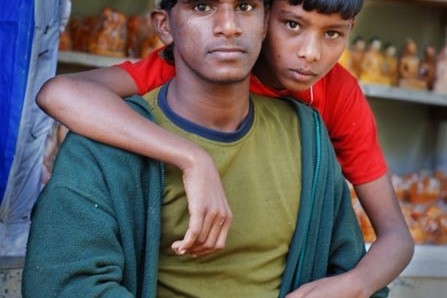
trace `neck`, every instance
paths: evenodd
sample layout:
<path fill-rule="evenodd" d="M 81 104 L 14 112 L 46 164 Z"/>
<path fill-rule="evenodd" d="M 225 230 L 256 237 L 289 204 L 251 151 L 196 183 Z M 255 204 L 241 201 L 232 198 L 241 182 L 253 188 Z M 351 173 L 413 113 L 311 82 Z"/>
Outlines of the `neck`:
<path fill-rule="evenodd" d="M 285 90 L 284 89 L 284 87 L 283 87 L 275 80 L 271 70 L 268 65 L 264 60 L 263 62 L 261 56 L 257 61 L 253 69 L 253 73 L 262 84 L 271 88 L 277 91 Z"/>
<path fill-rule="evenodd" d="M 228 132 L 235 131 L 248 114 L 249 108 L 249 77 L 238 83 L 213 83 L 208 81 L 192 79 L 189 77 L 183 79 L 177 74 L 170 84 L 167 93 L 167 100 L 170 107 L 176 114 L 197 124 L 211 129 Z"/>

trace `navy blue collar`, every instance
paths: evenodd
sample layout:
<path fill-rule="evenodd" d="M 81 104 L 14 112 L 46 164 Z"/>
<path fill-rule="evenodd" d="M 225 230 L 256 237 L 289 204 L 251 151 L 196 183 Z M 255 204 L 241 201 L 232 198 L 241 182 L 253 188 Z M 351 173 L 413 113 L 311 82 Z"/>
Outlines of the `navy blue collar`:
<path fill-rule="evenodd" d="M 204 138 L 220 142 L 234 142 L 238 140 L 244 136 L 249 130 L 253 124 L 254 116 L 254 110 L 253 103 L 250 96 L 249 109 L 248 116 L 244 119 L 236 130 L 232 132 L 224 132 L 216 130 L 210 129 L 206 127 L 199 125 L 188 120 L 175 113 L 169 106 L 167 100 L 167 93 L 169 82 L 160 89 L 158 96 L 158 104 L 161 110 L 166 116 L 166 117 L 176 125 L 184 130 L 197 135 Z"/>

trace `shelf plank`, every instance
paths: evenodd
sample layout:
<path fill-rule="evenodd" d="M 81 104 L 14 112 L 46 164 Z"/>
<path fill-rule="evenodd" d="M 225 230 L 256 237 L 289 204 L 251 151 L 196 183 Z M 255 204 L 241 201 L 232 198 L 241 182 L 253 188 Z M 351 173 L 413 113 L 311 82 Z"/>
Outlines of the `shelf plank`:
<path fill-rule="evenodd" d="M 367 97 L 371 97 L 389 100 L 393 100 L 409 102 L 427 105 L 442 106 L 447 106 L 447 95 L 423 90 L 415 90 L 393 87 L 386 86 L 365 84 L 360 83 L 362 90 Z"/>
<path fill-rule="evenodd" d="M 412 259 L 408 265 L 405 269 L 399 276 L 402 277 L 433 278 L 447 278 L 447 245 L 415 245 L 415 249 L 414 254 Z M 367 251 L 370 248 L 371 244 L 367 242 L 366 247 Z"/>
<path fill-rule="evenodd" d="M 447 277 L 447 260 L 446 255 L 447 246 L 443 245 L 416 245 L 414 255 L 410 263 L 407 267 L 401 274 L 401 276 L 408 277 L 428 277 L 443 278 Z"/>
<path fill-rule="evenodd" d="M 415 4 L 425 6 L 433 7 L 437 7 L 446 8 L 447 6 L 447 0 L 393 0 L 391 1 L 404 3 L 411 4 Z M 368 0 L 371 1 L 385 1 L 383 0 Z M 389 0 L 385 0 L 387 1 Z"/>
<path fill-rule="evenodd" d="M 127 61 L 135 61 L 137 60 L 132 58 L 126 57 L 120 58 L 114 57 L 110 57 L 81 52 L 69 51 L 59 51 L 58 56 L 58 62 L 61 63 L 81 65 L 85 66 L 94 67 L 107 67 Z"/>
<path fill-rule="evenodd" d="M 0 256 L 0 270 L 17 269 L 19 269 L 23 268 L 25 257 L 23 256 Z"/>

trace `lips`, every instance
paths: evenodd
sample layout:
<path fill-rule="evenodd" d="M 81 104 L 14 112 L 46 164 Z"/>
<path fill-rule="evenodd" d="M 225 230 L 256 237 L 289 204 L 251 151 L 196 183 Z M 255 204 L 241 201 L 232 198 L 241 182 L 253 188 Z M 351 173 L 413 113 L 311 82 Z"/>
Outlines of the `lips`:
<path fill-rule="evenodd" d="M 308 82 L 314 80 L 314 79 L 317 75 L 316 73 L 310 70 L 304 69 L 289 69 L 294 79 L 300 82 Z"/>
<path fill-rule="evenodd" d="M 229 60 L 240 59 L 246 54 L 246 50 L 238 46 L 221 46 L 217 47 L 214 47 L 208 50 L 208 54 L 223 60 Z"/>
<path fill-rule="evenodd" d="M 220 47 L 215 47 L 208 50 L 208 53 L 226 53 L 226 52 L 230 53 L 237 52 L 242 53 L 246 52 L 243 48 L 236 46 L 218 46 Z"/>
<path fill-rule="evenodd" d="M 293 71 L 301 74 L 303 75 L 314 76 L 318 75 L 316 73 L 309 69 L 297 68 L 299 69 L 290 69 Z"/>

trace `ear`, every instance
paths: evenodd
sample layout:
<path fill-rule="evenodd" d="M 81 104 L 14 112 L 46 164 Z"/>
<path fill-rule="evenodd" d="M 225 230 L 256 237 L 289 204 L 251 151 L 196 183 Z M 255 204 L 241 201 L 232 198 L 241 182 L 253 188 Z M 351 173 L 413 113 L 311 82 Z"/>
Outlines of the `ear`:
<path fill-rule="evenodd" d="M 153 28 L 162 42 L 166 45 L 170 45 L 173 41 L 173 39 L 170 28 L 169 17 L 168 13 L 164 10 L 158 9 L 156 9 L 151 12 L 151 19 Z"/>
<path fill-rule="evenodd" d="M 352 31 L 356 23 L 356 19 L 354 17 L 351 22 L 351 28 L 350 28 Z"/>
<path fill-rule="evenodd" d="M 266 6 L 265 9 L 265 14 L 263 33 L 263 40 L 264 40 L 267 34 L 268 25 L 269 25 L 270 10 L 270 6 Z"/>

